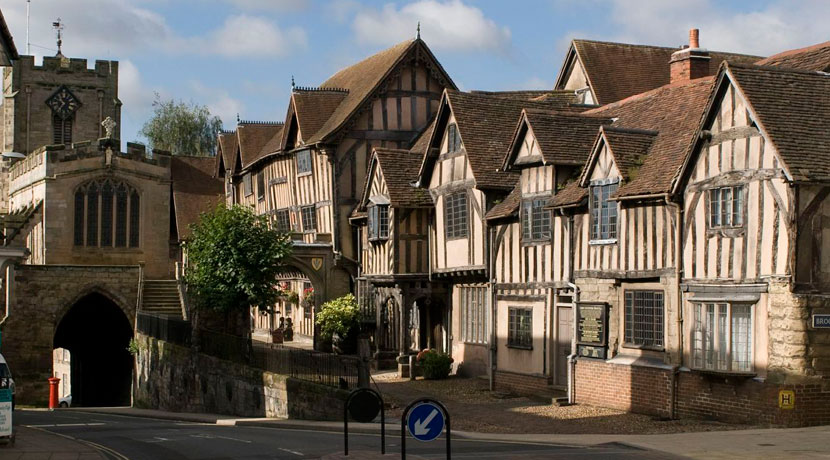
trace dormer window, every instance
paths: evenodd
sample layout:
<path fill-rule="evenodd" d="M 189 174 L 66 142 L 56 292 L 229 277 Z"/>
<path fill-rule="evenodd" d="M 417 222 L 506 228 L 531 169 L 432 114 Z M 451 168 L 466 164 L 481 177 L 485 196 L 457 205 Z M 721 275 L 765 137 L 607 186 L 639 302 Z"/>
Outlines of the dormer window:
<path fill-rule="evenodd" d="M 447 146 L 447 152 L 450 153 L 456 152 L 461 150 L 461 139 L 457 129 L 457 125 L 453 123 L 449 125 L 448 129 Z"/>
<path fill-rule="evenodd" d="M 615 241 L 617 237 L 617 224 L 618 206 L 617 202 L 610 200 L 610 196 L 615 193 L 618 187 L 618 180 L 611 181 L 600 181 L 593 183 L 590 187 L 590 238 L 592 242 L 599 243 L 609 243 Z"/>

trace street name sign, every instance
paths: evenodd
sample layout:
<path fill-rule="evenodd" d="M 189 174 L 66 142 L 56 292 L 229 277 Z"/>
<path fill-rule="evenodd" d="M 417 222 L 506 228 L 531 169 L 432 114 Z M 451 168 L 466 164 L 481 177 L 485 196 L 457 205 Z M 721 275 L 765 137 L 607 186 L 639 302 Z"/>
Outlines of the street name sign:
<path fill-rule="evenodd" d="M 425 402 L 415 407 L 410 411 L 407 424 L 409 431 L 414 438 L 420 441 L 426 442 L 434 440 L 442 433 L 445 424 L 443 411 L 435 404 L 431 402 Z"/>
<path fill-rule="evenodd" d="M 812 317 L 812 328 L 817 329 L 830 328 L 830 314 L 814 314 Z"/>

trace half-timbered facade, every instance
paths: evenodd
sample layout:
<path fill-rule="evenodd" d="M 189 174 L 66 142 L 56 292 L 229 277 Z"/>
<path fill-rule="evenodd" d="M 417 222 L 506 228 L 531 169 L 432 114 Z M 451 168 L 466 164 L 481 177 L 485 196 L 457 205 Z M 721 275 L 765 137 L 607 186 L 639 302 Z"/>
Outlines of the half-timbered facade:
<path fill-rule="evenodd" d="M 235 133 L 225 134 L 236 139 L 220 139 L 220 153 L 217 157 L 217 175 L 224 177 L 231 190 L 227 192 L 228 203 L 253 205 L 259 214 L 268 214 L 276 227 L 293 233 L 294 243 L 291 269 L 305 274 L 313 290 L 313 300 L 295 309 L 295 327 L 309 316 L 308 330 L 299 329 L 301 333 L 313 335 L 313 308 L 322 302 L 354 290 L 358 267 L 358 235 L 347 220 L 360 199 L 372 147 L 409 148 L 432 119 L 445 87 L 454 88 L 454 84 L 423 41 L 418 38 L 401 43 L 337 72 L 317 88 L 293 87 L 285 124 L 241 123 Z"/>
<path fill-rule="evenodd" d="M 610 119 L 577 114 L 524 109 L 502 168 L 519 174 L 519 181 L 509 196 L 491 209 L 486 216 L 491 229 L 493 295 L 495 302 L 495 338 L 496 362 L 495 383 L 497 388 L 509 388 L 547 390 L 550 385 L 561 387 L 567 385 L 567 360 L 571 350 L 573 292 L 568 283 L 571 278 L 569 227 L 555 224 L 547 205 L 549 200 L 579 172 L 600 126 L 610 123 Z"/>
<path fill-rule="evenodd" d="M 426 328 L 435 312 L 441 312 L 445 293 L 442 285 L 429 283 L 429 220 L 433 204 L 427 190 L 412 187 L 412 178 L 416 177 L 422 160 L 422 154 L 416 151 L 375 148 L 369 164 L 368 176 L 361 201 L 352 216 L 352 221 L 358 228 L 360 255 L 360 275 L 358 279 L 365 296 L 363 302 L 367 303 L 366 314 L 371 315 L 375 326 L 375 341 L 380 365 L 390 364 L 397 356 L 427 348 L 435 348 L 434 334 Z"/>

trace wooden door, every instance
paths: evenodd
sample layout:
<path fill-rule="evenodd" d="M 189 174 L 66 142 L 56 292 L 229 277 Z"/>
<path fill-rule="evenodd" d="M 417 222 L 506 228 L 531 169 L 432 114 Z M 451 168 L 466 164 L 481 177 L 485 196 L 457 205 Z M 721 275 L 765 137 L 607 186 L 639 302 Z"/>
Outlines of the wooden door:
<path fill-rule="evenodd" d="M 568 357 L 571 353 L 571 346 L 573 326 L 573 309 L 570 307 L 564 307 L 560 306 L 558 309 L 558 319 L 556 343 L 555 376 L 555 385 L 567 385 L 568 367 Z"/>

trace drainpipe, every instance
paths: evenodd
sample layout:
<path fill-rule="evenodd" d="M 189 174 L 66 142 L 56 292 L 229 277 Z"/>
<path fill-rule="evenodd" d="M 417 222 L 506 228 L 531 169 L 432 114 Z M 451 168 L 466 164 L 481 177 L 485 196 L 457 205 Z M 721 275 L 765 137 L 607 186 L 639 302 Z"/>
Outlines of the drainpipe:
<path fill-rule="evenodd" d="M 571 352 L 568 357 L 568 386 L 567 390 L 568 398 L 568 404 L 575 404 L 575 370 L 577 354 L 577 336 L 578 332 L 577 315 L 577 304 L 579 296 L 579 292 L 578 288 L 573 282 L 574 259 L 572 255 L 574 251 L 574 220 L 572 215 L 568 217 L 569 239 L 569 258 L 570 256 L 568 279 L 567 283 L 568 287 L 572 289 L 572 329 Z M 565 214 L 564 211 L 560 209 L 560 213 L 564 218 Z"/>
<path fill-rule="evenodd" d="M 672 370 L 671 385 L 670 416 L 673 420 L 676 416 L 677 392 L 679 369 L 683 362 L 683 355 L 684 351 L 683 342 L 683 300 L 681 291 L 679 285 L 682 273 L 681 262 L 681 250 L 682 246 L 681 242 L 683 235 L 683 210 L 681 205 L 671 201 L 668 194 L 664 198 L 666 205 L 675 209 L 676 213 L 675 226 L 676 226 L 674 247 L 675 255 L 674 259 L 675 271 L 676 302 L 676 324 L 678 353 L 678 364 L 673 365 Z"/>
<path fill-rule="evenodd" d="M 490 266 L 489 275 L 490 282 L 489 291 L 491 308 L 490 309 L 491 320 L 490 322 L 491 328 L 489 332 L 490 336 L 488 350 L 488 355 L 489 359 L 488 368 L 489 390 L 494 392 L 495 388 L 494 374 L 497 363 L 496 348 L 496 307 L 495 284 L 495 256 L 492 252 L 496 246 L 495 241 L 495 228 L 491 225 L 488 229 L 488 238 L 490 241 L 489 250 L 490 252 L 488 264 Z"/>

